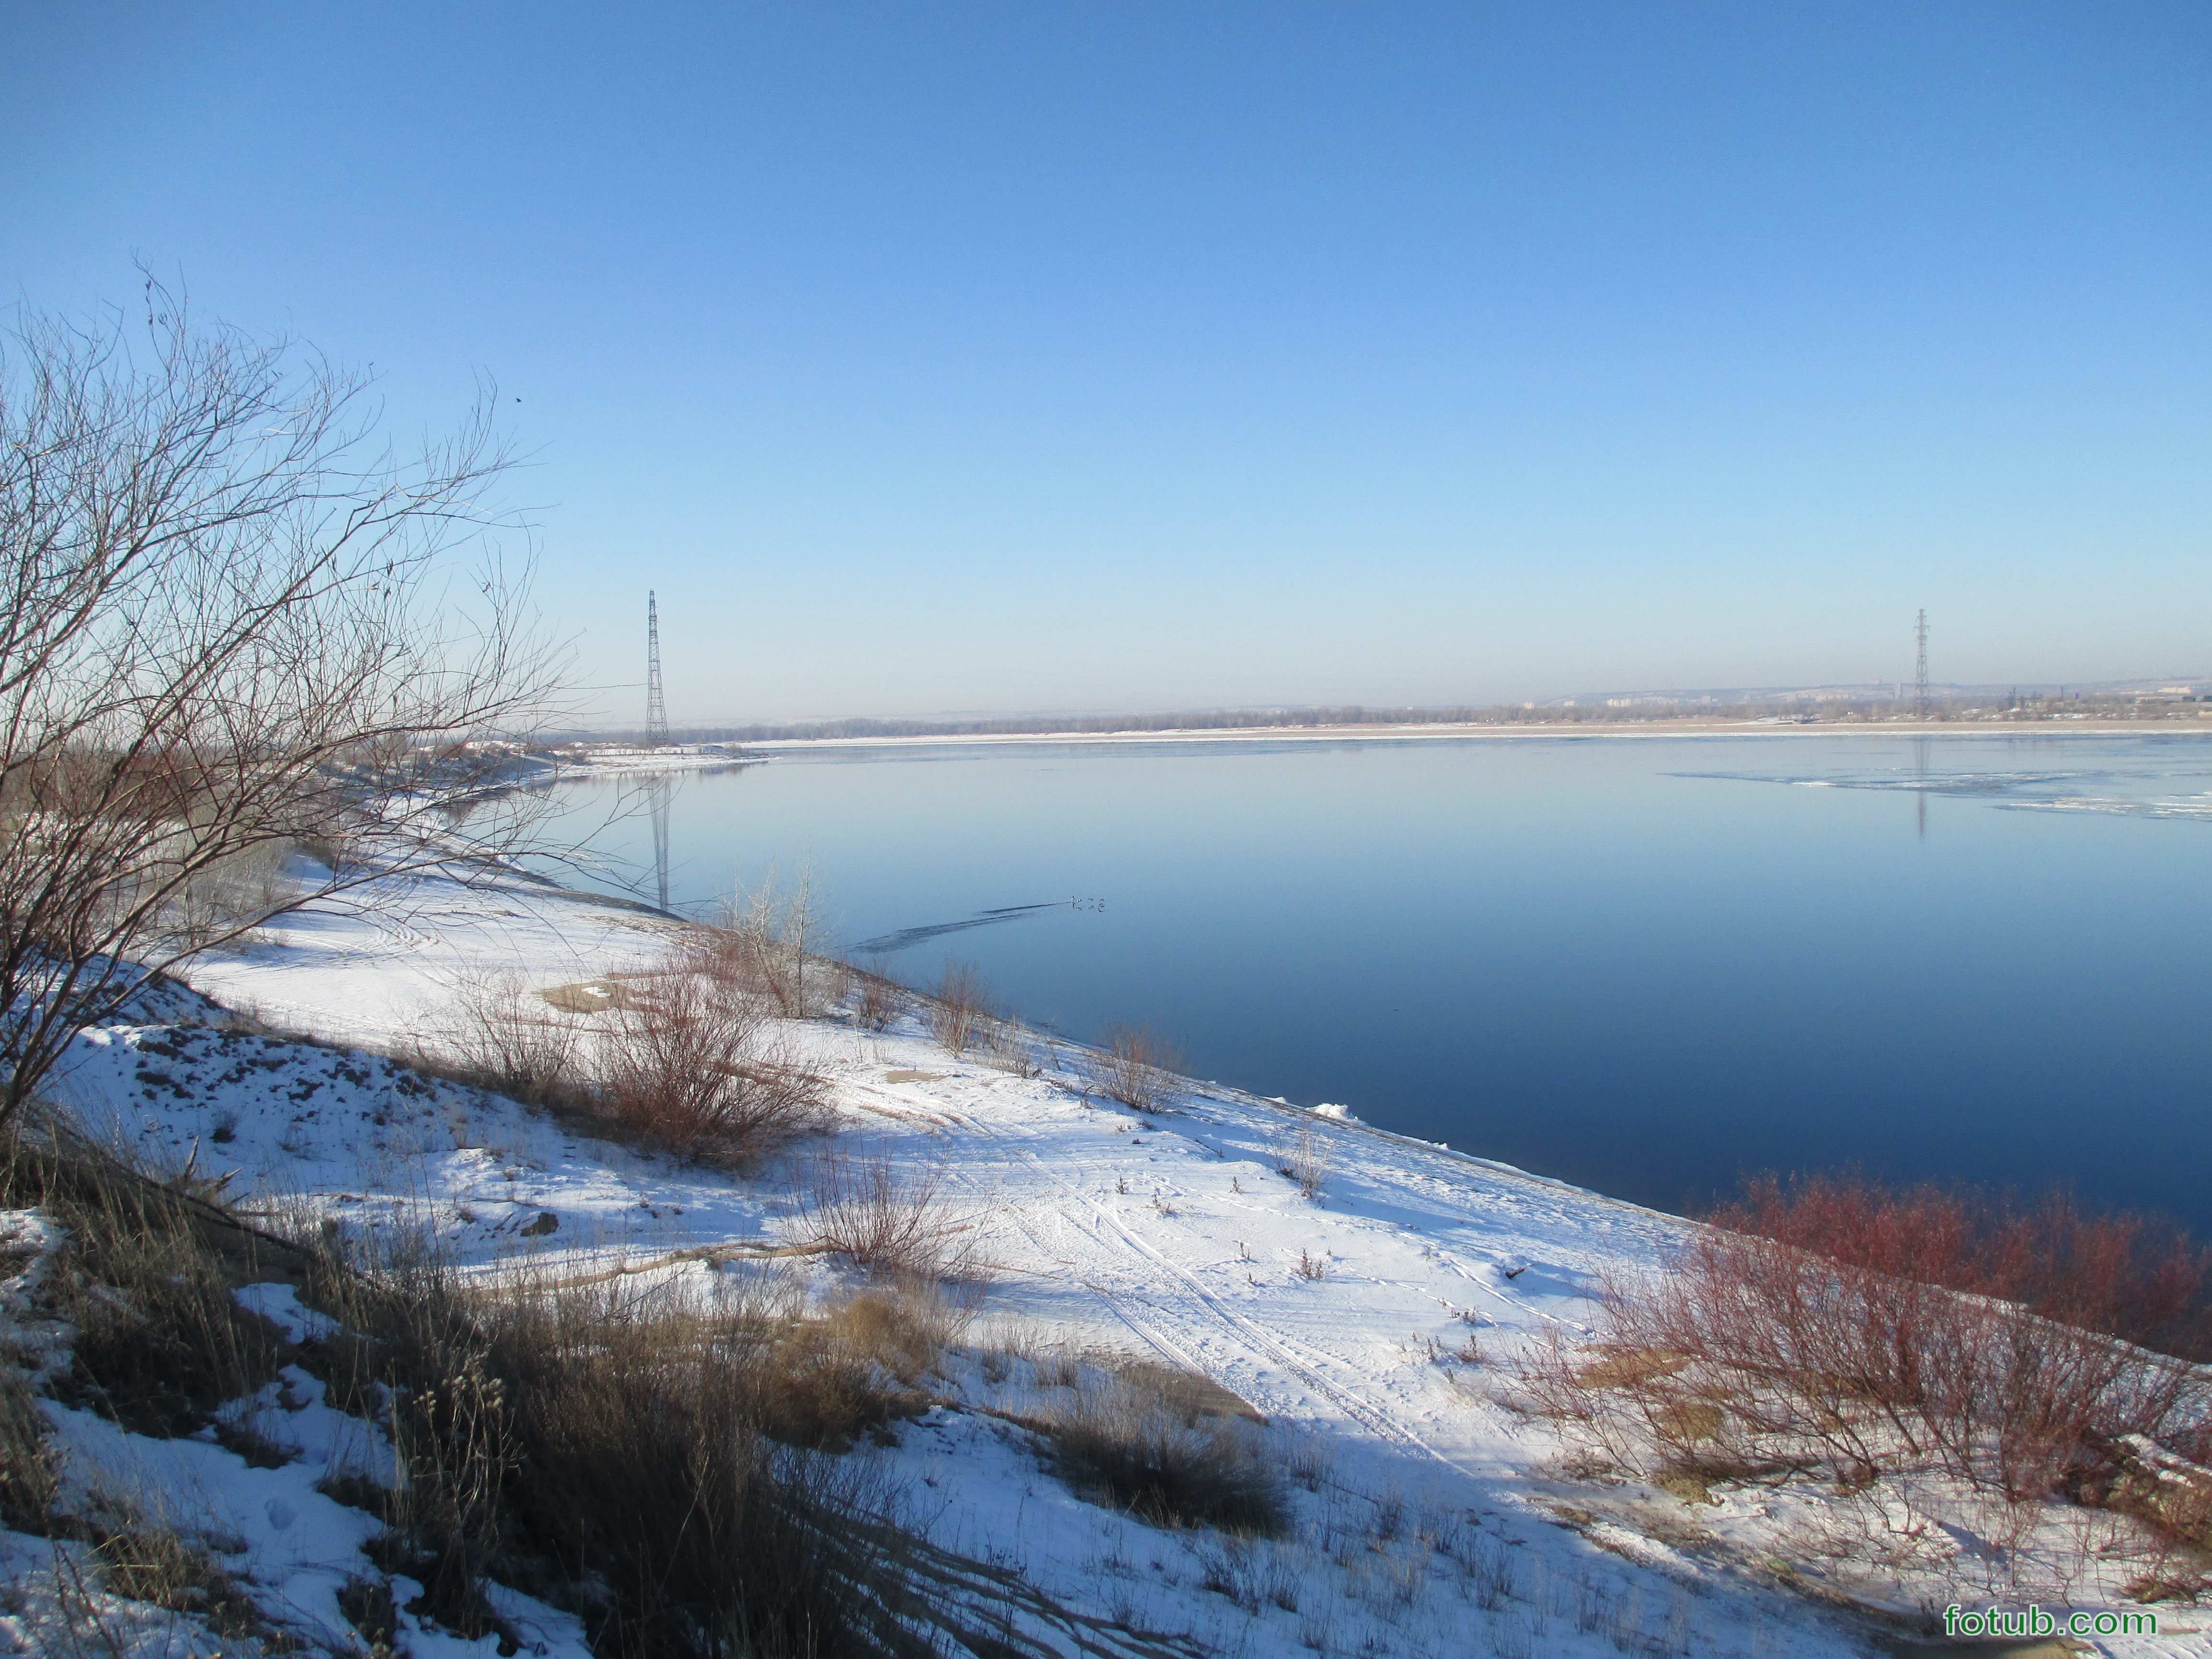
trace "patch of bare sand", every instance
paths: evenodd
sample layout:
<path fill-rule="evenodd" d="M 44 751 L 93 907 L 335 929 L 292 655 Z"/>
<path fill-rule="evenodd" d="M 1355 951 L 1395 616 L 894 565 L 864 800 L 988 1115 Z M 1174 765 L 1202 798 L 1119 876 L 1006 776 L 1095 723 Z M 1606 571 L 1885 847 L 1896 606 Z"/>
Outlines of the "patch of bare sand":
<path fill-rule="evenodd" d="M 637 997 L 630 988 L 610 976 L 552 988 L 538 992 L 539 996 L 555 1009 L 564 1013 L 586 1015 L 609 1011 L 620 1011 L 637 1006 Z"/>

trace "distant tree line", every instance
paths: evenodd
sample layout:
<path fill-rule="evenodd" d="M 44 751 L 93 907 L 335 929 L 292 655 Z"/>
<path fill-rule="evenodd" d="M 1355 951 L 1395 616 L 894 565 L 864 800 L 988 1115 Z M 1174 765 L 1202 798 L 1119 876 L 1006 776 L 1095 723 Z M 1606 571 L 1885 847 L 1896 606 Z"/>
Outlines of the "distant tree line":
<path fill-rule="evenodd" d="M 866 719 L 681 727 L 672 732 L 672 739 L 690 744 L 978 736 L 1040 736 L 1224 730 L 1317 729 L 1438 726 L 1544 726 L 1771 720 L 1817 723 L 1911 720 L 1919 712 L 1911 691 L 1901 698 L 1881 694 L 1816 701 L 1806 696 L 1774 696 L 1730 702 L 1693 699 L 1610 702 L 1602 698 L 1550 702 L 1423 707 L 1352 705 L 1191 710 L 1139 714 L 1038 715 L 962 720 Z M 2084 715 L 2103 719 L 2191 716 L 2203 698 L 2119 693 L 2036 694 L 1970 692 L 1948 687 L 1932 693 L 1927 715 L 1933 720 L 2033 720 Z M 644 741 L 642 726 L 547 734 L 547 741 Z"/>
<path fill-rule="evenodd" d="M 950 720 L 860 718 L 789 723 L 682 727 L 671 732 L 674 739 L 685 742 L 745 742 L 1002 735 L 1024 736 L 1260 729 L 1317 729 L 1406 726 L 1546 726 L 1638 723 L 1672 720 L 1811 717 L 1816 706 L 1801 702 L 1778 700 L 1735 704 L 1658 703 L 1608 706 L 1601 701 L 1532 706 L 1523 703 L 1419 708 L 1343 706 L 1180 711 L 1143 714 L 1042 715 Z M 643 727 L 562 733 L 573 739 L 642 741 Z M 1848 704 L 1848 712 L 1859 718 L 1909 711 L 1909 707 L 1886 700 Z M 1821 719 L 1845 713 L 1845 704 L 1818 705 Z"/>
<path fill-rule="evenodd" d="M 1370 708 L 1361 706 L 1190 711 L 1128 715 L 1032 716 L 954 720 L 849 719 L 776 725 L 686 727 L 671 735 L 690 742 L 757 742 L 775 740 L 985 735 L 1040 735 L 1283 728 L 1302 729 L 1380 726 L 1550 724 L 1679 718 L 1695 710 L 1667 708 L 1610 708 L 1601 706 L 1529 708 L 1517 704 L 1439 708 Z M 594 738 L 622 738 L 642 737 L 642 729 L 594 732 Z"/>

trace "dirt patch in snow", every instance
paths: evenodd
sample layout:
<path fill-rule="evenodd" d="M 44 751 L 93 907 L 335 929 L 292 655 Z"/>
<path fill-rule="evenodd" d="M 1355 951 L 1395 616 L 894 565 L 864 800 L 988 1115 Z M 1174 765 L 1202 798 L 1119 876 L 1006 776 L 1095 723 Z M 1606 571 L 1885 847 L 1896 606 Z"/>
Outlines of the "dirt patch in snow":
<path fill-rule="evenodd" d="M 562 1013 L 587 1015 L 601 1012 L 625 1010 L 636 1005 L 635 994 L 616 979 L 602 978 L 548 988 L 538 994 L 550 1006 Z"/>

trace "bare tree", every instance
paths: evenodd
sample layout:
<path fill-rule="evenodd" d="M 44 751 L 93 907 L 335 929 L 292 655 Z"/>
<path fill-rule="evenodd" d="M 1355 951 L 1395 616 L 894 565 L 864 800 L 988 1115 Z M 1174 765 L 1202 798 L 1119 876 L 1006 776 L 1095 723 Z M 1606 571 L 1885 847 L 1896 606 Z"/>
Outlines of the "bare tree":
<path fill-rule="evenodd" d="M 520 526 L 487 505 L 487 489 L 508 466 L 485 394 L 457 433 L 404 456 L 383 441 L 367 381 L 293 345 L 193 322 L 181 301 L 149 277 L 143 324 L 111 311 L 84 320 L 27 314 L 0 343 L 0 1121 L 21 1109 L 81 1026 L 112 1014 L 145 980 L 301 902 L 408 868 L 481 858 L 512 844 L 520 811 L 496 799 L 511 748 L 483 740 L 516 733 L 546 704 L 562 668 L 527 613 L 527 564 L 503 565 L 499 534 Z M 327 870 L 306 882 L 267 879 L 273 860 L 307 839 L 331 850 Z"/>

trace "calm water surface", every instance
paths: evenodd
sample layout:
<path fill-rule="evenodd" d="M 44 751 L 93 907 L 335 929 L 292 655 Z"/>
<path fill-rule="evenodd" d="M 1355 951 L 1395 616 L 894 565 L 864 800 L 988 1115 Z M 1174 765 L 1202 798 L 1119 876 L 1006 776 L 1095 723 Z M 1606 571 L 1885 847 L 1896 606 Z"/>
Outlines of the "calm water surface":
<path fill-rule="evenodd" d="M 681 907 L 810 863 L 839 944 L 920 983 L 952 957 L 976 963 L 1014 1012 L 1086 1040 L 1115 1023 L 1148 1022 L 1183 1045 L 1193 1073 L 1302 1103 L 1342 1102 L 1368 1121 L 1671 1210 L 1698 1206 L 1747 1170 L 1838 1167 L 2039 1185 L 2063 1178 L 2098 1200 L 2164 1209 L 2212 1233 L 2212 737 L 2039 738 L 1795 736 L 974 746 L 805 751 L 672 787 L 671 893 Z M 650 861 L 645 822 L 633 818 L 604 842 L 614 856 Z M 599 786 L 569 785 L 580 817 L 604 805 Z"/>

